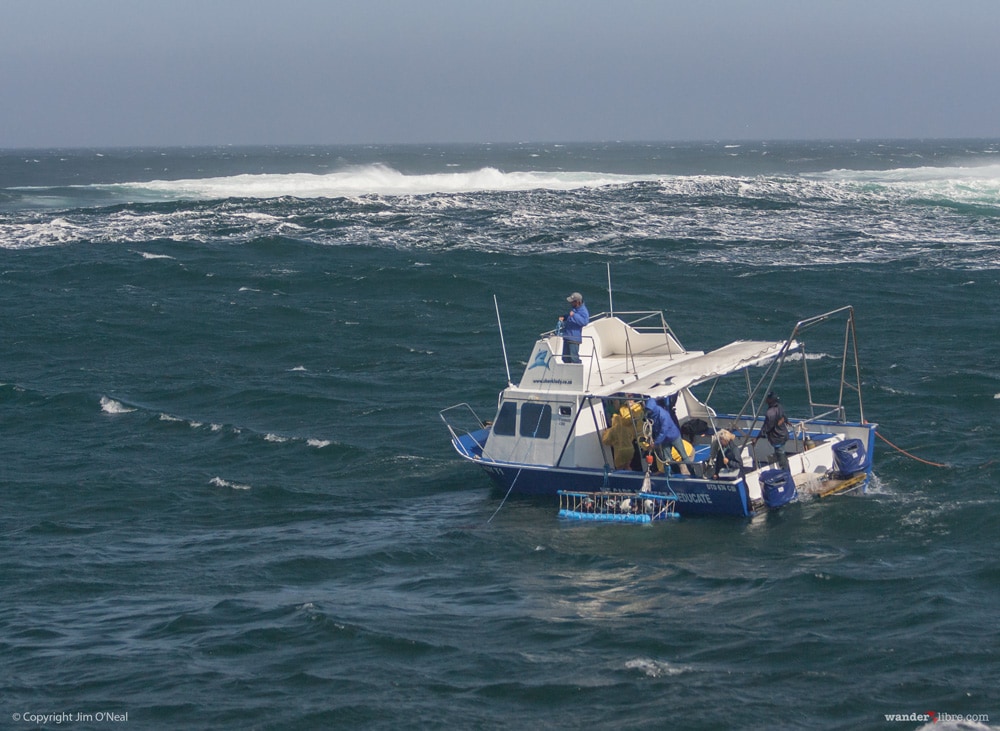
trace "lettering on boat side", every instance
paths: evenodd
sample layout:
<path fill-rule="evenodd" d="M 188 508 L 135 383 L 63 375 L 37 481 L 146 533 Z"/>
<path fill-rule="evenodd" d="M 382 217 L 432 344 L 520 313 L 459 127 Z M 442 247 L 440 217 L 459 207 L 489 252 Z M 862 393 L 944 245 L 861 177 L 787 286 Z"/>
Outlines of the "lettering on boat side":
<path fill-rule="evenodd" d="M 729 492 L 734 493 L 739 491 L 734 483 L 707 483 L 706 488 L 711 491 Z"/>
<path fill-rule="evenodd" d="M 677 493 L 677 501 L 687 503 L 712 504 L 713 503 L 711 496 L 707 494 L 693 493 L 682 493 Z"/>

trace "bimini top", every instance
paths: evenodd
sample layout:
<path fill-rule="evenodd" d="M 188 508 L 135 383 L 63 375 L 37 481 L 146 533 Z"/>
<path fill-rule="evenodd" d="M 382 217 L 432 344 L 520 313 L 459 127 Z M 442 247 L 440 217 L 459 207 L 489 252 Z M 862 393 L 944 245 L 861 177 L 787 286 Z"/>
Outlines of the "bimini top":
<path fill-rule="evenodd" d="M 622 395 L 634 393 L 658 398 L 672 395 L 683 389 L 736 372 L 748 367 L 764 365 L 781 355 L 798 349 L 798 344 L 793 342 L 787 349 L 785 341 L 736 341 L 708 353 L 688 353 L 691 357 L 672 361 L 656 372 L 636 379 L 630 383 L 623 380 L 622 386 L 609 393 L 599 395 Z M 604 388 L 592 390 L 602 392 Z"/>
<path fill-rule="evenodd" d="M 686 350 L 679 342 L 659 313 L 625 313 L 634 317 L 628 322 L 617 315 L 598 314 L 584 329 L 579 363 L 566 363 L 562 357 L 562 337 L 546 332 L 536 343 L 521 379 L 515 390 L 536 393 L 563 392 L 584 393 L 604 397 L 644 395 L 658 397 L 670 396 L 683 389 L 753 366 L 763 365 L 798 349 L 797 341 L 736 341 L 710 352 Z M 654 323 L 645 326 L 636 322 Z"/>

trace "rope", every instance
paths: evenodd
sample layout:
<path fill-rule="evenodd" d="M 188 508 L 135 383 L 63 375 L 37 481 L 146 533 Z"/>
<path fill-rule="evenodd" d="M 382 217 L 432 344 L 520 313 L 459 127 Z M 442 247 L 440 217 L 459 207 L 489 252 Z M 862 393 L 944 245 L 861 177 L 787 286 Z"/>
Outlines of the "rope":
<path fill-rule="evenodd" d="M 521 475 L 524 469 L 522 466 L 518 471 L 511 483 L 506 494 L 500 504 L 495 511 L 487 521 L 489 525 L 503 507 L 512 492 L 514 486 Z M 544 409 L 539 409 L 538 419 L 531 437 L 536 437 L 539 429 L 541 425 L 544 412 Z"/>
<path fill-rule="evenodd" d="M 487 521 L 486 523 L 490 524 L 503 507 L 511 493 L 515 484 L 520 476 L 524 468 L 519 469 L 506 494 L 500 504 L 495 511 Z"/>
<path fill-rule="evenodd" d="M 920 458 L 902 449 L 888 440 L 880 433 L 876 431 L 876 436 L 883 440 L 887 444 L 894 449 L 904 455 L 914 460 L 930 466 L 941 467 L 948 467 L 948 464 L 937 463 Z"/>

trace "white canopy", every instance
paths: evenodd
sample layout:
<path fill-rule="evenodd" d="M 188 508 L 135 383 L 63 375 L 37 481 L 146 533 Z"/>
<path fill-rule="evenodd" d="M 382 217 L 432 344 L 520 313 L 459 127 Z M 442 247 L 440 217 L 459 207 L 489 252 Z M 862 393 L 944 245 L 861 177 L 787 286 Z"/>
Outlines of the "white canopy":
<path fill-rule="evenodd" d="M 748 367 L 764 365 L 781 355 L 787 341 L 736 341 L 711 352 L 673 361 L 630 383 L 618 384 L 611 393 L 594 394 L 608 396 L 619 394 L 639 394 L 658 398 L 672 395 L 683 389 L 736 372 Z M 784 352 L 789 353 L 798 350 L 799 344 L 793 340 Z"/>

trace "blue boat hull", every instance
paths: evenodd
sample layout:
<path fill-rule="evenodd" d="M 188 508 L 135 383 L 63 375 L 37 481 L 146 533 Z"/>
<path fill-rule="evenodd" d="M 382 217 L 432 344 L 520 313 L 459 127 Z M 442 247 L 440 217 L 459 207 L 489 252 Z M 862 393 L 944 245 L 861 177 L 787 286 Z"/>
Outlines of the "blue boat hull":
<path fill-rule="evenodd" d="M 558 491 L 595 491 L 638 492 L 642 486 L 643 474 L 636 472 L 605 472 L 596 470 L 565 470 L 548 467 L 501 465 L 479 461 L 478 465 L 484 470 L 499 490 L 516 494 L 557 498 Z M 673 496 L 676 501 L 676 511 L 682 515 L 714 515 L 749 516 L 755 513 L 747 496 L 747 490 L 742 481 L 717 481 L 689 478 L 679 475 L 672 475 L 668 478 L 661 474 L 655 474 L 652 479 L 652 492 Z"/>
<path fill-rule="evenodd" d="M 497 489 L 504 493 L 557 498 L 559 491 L 593 492 L 604 491 L 635 493 L 641 490 L 644 473 L 632 471 L 611 471 L 578 468 L 570 469 L 539 465 L 524 465 L 489 462 L 482 459 L 482 447 L 488 436 L 488 430 L 484 429 L 453 440 L 453 445 L 462 457 L 483 469 Z M 703 515 L 749 517 L 768 509 L 763 500 L 752 502 L 744 480 L 709 480 L 674 474 L 653 474 L 651 488 L 654 493 L 671 496 L 676 502 L 676 512 L 683 516 Z M 850 485 L 850 491 L 865 492 L 871 478 L 872 464 L 870 457 L 874 448 L 875 425 L 869 425 L 867 460 L 855 477 L 864 477 Z"/>

